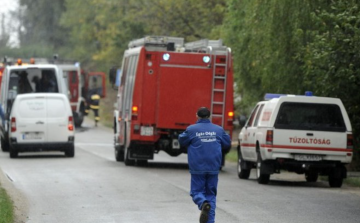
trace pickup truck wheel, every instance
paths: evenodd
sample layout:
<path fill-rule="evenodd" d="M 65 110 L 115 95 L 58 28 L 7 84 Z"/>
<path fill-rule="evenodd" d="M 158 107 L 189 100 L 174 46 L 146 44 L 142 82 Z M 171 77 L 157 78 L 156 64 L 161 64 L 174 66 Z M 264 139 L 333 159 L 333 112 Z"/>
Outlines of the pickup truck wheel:
<path fill-rule="evenodd" d="M 341 168 L 338 167 L 336 168 L 329 174 L 328 179 L 330 187 L 339 188 L 342 186 L 343 181 L 343 177 L 341 173 Z"/>
<path fill-rule="evenodd" d="M 318 173 L 316 172 L 310 172 L 312 171 L 305 173 L 305 178 L 307 182 L 316 182 L 318 178 Z"/>
<path fill-rule="evenodd" d="M 9 150 L 9 143 L 1 137 L 1 147 L 3 152 L 8 152 Z"/>
<path fill-rule="evenodd" d="M 238 166 L 237 170 L 238 176 L 240 179 L 247 179 L 249 178 L 251 169 L 247 169 L 243 168 L 246 161 L 243 160 L 242 156 L 240 151 L 238 151 Z"/>
<path fill-rule="evenodd" d="M 261 168 L 262 162 L 260 154 L 258 152 L 258 157 L 256 165 L 256 174 L 257 180 L 259 184 L 268 184 L 270 179 L 270 174 L 266 174 L 262 173 Z"/>
<path fill-rule="evenodd" d="M 132 160 L 129 158 L 130 154 L 130 150 L 128 147 L 126 154 L 124 154 L 124 162 L 126 166 L 134 166 L 135 164 L 135 160 Z"/>

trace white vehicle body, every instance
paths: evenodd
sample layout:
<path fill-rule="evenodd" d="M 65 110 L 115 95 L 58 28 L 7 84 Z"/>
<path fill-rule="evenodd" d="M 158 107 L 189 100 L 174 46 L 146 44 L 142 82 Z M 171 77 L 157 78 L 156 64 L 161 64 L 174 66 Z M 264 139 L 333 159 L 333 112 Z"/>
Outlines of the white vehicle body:
<path fill-rule="evenodd" d="M 38 89 L 38 82 L 34 81 L 37 80 L 43 76 L 50 76 L 57 86 L 51 91 L 54 92 L 59 93 L 67 96 L 68 92 L 64 76 L 63 77 L 58 67 L 59 66 L 48 64 L 38 64 L 34 65 L 24 65 L 6 66 L 2 76 L 1 85 L 0 103 L 5 114 L 5 121 L 0 123 L 1 145 L 3 151 L 8 151 L 9 147 L 8 135 L 9 127 L 9 118 L 13 102 L 16 96 L 20 94 L 36 93 L 40 93 L 44 91 Z M 19 85 L 22 78 L 26 81 L 26 87 L 23 88 Z"/>
<path fill-rule="evenodd" d="M 72 112 L 68 98 L 64 94 L 52 93 L 30 93 L 28 94 L 18 95 L 14 101 L 12 110 L 10 116 L 10 129 L 9 133 L 10 151 L 10 157 L 13 158 L 17 156 L 19 152 L 40 151 L 64 151 L 67 156 L 74 157 L 74 129 Z"/>
<path fill-rule="evenodd" d="M 268 183 L 270 174 L 278 173 L 283 169 L 301 174 L 305 173 L 306 178 L 309 182 L 316 181 L 318 174 L 329 176 L 329 180 L 330 186 L 339 187 L 342 183 L 342 179 L 346 177 L 346 169 L 344 165 L 350 163 L 353 156 L 352 129 L 350 121 L 346 111 L 340 99 L 333 98 L 306 96 L 281 96 L 278 98 L 274 98 L 268 101 L 259 102 L 255 107 L 250 117 L 241 131 L 239 135 L 239 158 L 238 173 L 240 178 L 248 178 L 248 172 L 253 167 L 257 167 L 257 175 L 259 183 Z"/>
<path fill-rule="evenodd" d="M 76 126 L 81 126 L 82 123 L 84 118 L 85 112 L 85 105 L 86 101 L 83 95 L 81 95 L 81 88 L 84 87 L 84 82 L 86 81 L 81 79 L 81 73 L 80 66 L 69 64 L 60 64 L 56 65 L 60 68 L 61 75 L 67 80 L 65 81 L 68 91 L 68 95 L 73 113 L 74 118 L 74 122 Z"/>

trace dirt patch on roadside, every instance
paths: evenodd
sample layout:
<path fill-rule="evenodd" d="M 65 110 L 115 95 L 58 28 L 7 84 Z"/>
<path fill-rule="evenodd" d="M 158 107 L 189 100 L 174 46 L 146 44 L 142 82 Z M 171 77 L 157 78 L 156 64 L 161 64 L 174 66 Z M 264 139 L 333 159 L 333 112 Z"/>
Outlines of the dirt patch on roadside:
<path fill-rule="evenodd" d="M 14 218 L 14 223 L 24 223 L 27 221 L 28 217 L 29 206 L 28 201 L 24 195 L 12 184 L 11 179 L 8 178 L 6 174 L 5 175 L 1 169 L 0 170 L 0 186 L 4 188 L 9 196 L 10 196 L 13 202 L 15 219 Z"/>

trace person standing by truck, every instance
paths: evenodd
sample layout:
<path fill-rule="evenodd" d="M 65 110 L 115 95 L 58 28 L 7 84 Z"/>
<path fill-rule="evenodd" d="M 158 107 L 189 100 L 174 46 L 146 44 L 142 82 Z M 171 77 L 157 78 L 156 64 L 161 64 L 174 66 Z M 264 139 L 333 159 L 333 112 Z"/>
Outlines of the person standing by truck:
<path fill-rule="evenodd" d="M 200 223 L 215 223 L 215 218 L 216 200 L 219 171 L 221 167 L 222 157 L 222 149 L 229 149 L 231 145 L 230 136 L 226 133 L 222 127 L 211 123 L 210 119 L 210 112 L 208 108 L 204 107 L 200 107 L 196 113 L 197 123 L 189 126 L 185 131 L 179 135 L 178 139 L 181 146 L 187 147 L 189 169 L 191 174 L 191 188 L 190 195 L 195 203 L 201 211 L 200 218 Z"/>
<path fill-rule="evenodd" d="M 99 110 L 100 106 L 100 98 L 101 98 L 97 84 L 97 82 L 96 78 L 93 78 L 93 86 L 91 90 L 89 91 L 88 102 L 89 107 L 85 112 L 88 112 L 89 108 L 94 111 L 95 121 L 95 126 L 97 126 L 97 124 L 100 120 Z"/>

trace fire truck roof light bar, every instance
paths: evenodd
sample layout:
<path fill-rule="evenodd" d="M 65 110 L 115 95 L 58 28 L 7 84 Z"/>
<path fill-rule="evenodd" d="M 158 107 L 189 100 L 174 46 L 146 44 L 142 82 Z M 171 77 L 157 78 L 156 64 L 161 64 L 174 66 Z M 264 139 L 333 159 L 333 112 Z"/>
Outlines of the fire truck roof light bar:
<path fill-rule="evenodd" d="M 175 45 L 175 47 L 183 47 L 184 43 L 184 38 L 177 37 L 161 36 L 146 36 L 146 37 L 138 39 L 131 41 L 128 45 L 129 48 L 133 48 L 141 46 L 152 45 L 166 45 L 169 43 L 174 43 Z"/>
<path fill-rule="evenodd" d="M 193 42 L 185 43 L 185 50 L 188 51 L 198 51 L 200 50 L 205 51 L 209 53 L 208 50 L 210 49 L 213 51 L 222 51 L 226 52 L 227 48 L 227 47 L 223 45 L 223 43 L 222 39 L 217 40 L 213 40 L 204 39 L 196 41 Z"/>
<path fill-rule="evenodd" d="M 313 96 L 313 93 L 311 91 L 307 91 L 306 90 L 305 95 L 298 95 L 282 94 L 266 93 L 264 97 L 264 100 L 270 100 L 274 98 L 280 98 L 282 96 L 289 96 L 293 97 L 298 96 Z"/>

